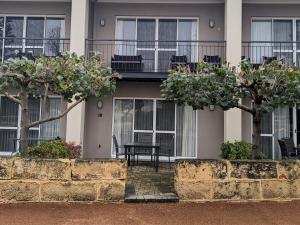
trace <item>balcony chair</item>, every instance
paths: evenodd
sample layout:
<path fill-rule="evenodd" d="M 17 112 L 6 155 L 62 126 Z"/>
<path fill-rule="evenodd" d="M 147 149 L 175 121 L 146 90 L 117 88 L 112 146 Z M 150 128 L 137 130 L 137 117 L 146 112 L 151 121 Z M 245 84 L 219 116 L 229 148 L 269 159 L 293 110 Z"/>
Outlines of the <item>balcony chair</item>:
<path fill-rule="evenodd" d="M 265 64 L 269 64 L 272 63 L 272 62 L 277 60 L 277 56 L 267 57 L 268 56 L 263 56 L 263 61 Z"/>
<path fill-rule="evenodd" d="M 281 150 L 281 154 L 283 159 L 299 159 L 300 154 L 300 149 L 296 147 L 295 148 L 294 142 L 292 138 L 285 138 L 278 140 L 278 142 Z"/>
<path fill-rule="evenodd" d="M 217 55 L 212 56 L 210 55 L 204 55 L 203 61 L 210 64 L 214 65 L 218 67 L 221 67 L 221 57 Z"/>
<path fill-rule="evenodd" d="M 128 55 L 117 55 L 115 54 L 111 59 L 111 67 L 114 71 L 119 72 L 141 72 L 143 71 L 143 67 L 142 60 L 143 60 L 142 55 L 132 55 L 134 56 Z"/>
<path fill-rule="evenodd" d="M 180 56 L 173 55 L 172 57 L 171 55 L 170 62 L 170 67 L 173 71 L 174 70 L 181 66 L 186 66 L 187 64 L 187 60 L 188 62 L 187 56 L 184 55 Z"/>

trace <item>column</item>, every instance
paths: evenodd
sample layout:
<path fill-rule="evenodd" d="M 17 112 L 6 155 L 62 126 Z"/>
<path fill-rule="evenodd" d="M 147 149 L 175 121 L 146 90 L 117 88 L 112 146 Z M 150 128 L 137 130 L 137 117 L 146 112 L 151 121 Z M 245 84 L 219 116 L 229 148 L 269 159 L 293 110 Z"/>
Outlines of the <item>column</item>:
<path fill-rule="evenodd" d="M 241 62 L 242 40 L 242 0 L 225 0 L 225 28 L 226 52 L 226 57 L 228 62 L 232 65 L 237 65 Z M 225 112 L 224 115 L 224 137 L 225 141 L 233 141 L 237 140 L 238 141 L 242 140 L 242 111 L 239 109 L 232 109 Z"/>
<path fill-rule="evenodd" d="M 71 17 L 71 22 L 70 45 L 70 52 L 79 55 L 85 55 L 85 41 L 88 36 L 89 7 L 89 0 L 72 0 Z M 70 142 L 74 142 L 77 144 L 83 144 L 84 129 L 85 105 L 85 101 L 71 110 L 67 115 L 66 141 Z"/>

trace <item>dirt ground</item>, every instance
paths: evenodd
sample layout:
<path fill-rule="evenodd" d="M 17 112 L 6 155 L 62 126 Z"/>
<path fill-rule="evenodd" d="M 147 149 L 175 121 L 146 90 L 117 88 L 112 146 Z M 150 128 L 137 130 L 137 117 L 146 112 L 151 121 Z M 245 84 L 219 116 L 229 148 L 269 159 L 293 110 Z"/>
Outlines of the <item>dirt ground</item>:
<path fill-rule="evenodd" d="M 277 203 L 266 202 L 262 203 L 204 203 L 192 204 L 188 203 L 168 204 L 78 204 L 27 204 L 4 204 L 0 205 L 0 225 L 63 225 L 120 225 L 124 224 L 133 225 L 155 224 L 170 225 L 191 225 L 195 224 L 200 225 L 295 225 L 300 224 L 300 202 L 289 202 Z"/>

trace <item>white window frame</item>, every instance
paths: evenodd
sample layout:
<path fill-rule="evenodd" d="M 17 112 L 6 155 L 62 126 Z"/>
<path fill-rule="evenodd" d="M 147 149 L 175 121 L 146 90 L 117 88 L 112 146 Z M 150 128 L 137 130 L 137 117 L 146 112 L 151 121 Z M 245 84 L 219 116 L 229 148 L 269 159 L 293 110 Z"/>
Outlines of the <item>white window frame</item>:
<path fill-rule="evenodd" d="M 272 42 L 274 42 L 274 21 L 279 20 L 293 21 L 292 22 L 292 34 L 293 36 L 292 41 L 293 45 L 292 50 L 284 50 L 284 48 L 280 50 L 272 49 L 272 52 L 275 53 L 292 53 L 293 55 L 293 62 L 296 66 L 297 62 L 297 54 L 300 54 L 300 47 L 298 50 L 297 47 L 297 24 L 298 20 L 300 23 L 300 17 L 252 17 L 251 22 L 251 38 L 252 36 L 253 27 L 252 26 L 254 21 L 269 21 L 271 22 L 272 34 Z"/>
<path fill-rule="evenodd" d="M 175 51 L 177 55 L 178 53 L 178 26 L 179 20 L 195 20 L 197 24 L 196 28 L 197 28 L 196 32 L 197 36 L 196 35 L 196 40 L 192 40 L 190 41 L 195 41 L 196 50 L 195 54 L 196 58 L 195 61 L 198 62 L 199 55 L 198 54 L 198 47 L 199 33 L 199 18 L 197 17 L 165 17 L 145 16 L 116 16 L 115 23 L 115 39 L 117 38 L 118 26 L 118 20 L 121 19 L 135 19 L 136 26 L 135 27 L 136 31 L 135 32 L 135 54 L 137 54 L 137 51 L 141 51 L 145 50 L 150 51 L 154 51 L 155 56 L 154 69 L 156 73 L 158 70 L 158 53 L 161 51 Z M 159 48 L 158 42 L 159 43 L 158 37 L 159 21 L 161 19 L 173 19 L 177 21 L 176 48 L 168 49 Z M 138 48 L 137 45 L 137 23 L 139 19 L 151 19 L 155 20 L 155 45 L 154 49 L 152 48 Z M 117 43 L 115 43 L 115 46 L 117 46 Z"/>
<path fill-rule="evenodd" d="M 153 141 L 155 141 L 154 138 L 155 140 L 156 133 L 170 133 L 174 134 L 174 156 L 171 157 L 171 161 L 175 161 L 175 159 L 197 159 L 198 157 L 198 111 L 195 111 L 196 115 L 196 122 L 195 143 L 195 156 L 193 157 L 189 157 L 177 156 L 176 145 L 176 133 L 177 113 L 177 104 L 175 104 L 175 122 L 174 131 L 158 131 L 157 132 L 156 127 L 153 127 L 154 133 L 153 137 Z M 156 102 L 159 101 L 166 101 L 166 99 L 162 98 L 158 98 L 130 97 L 113 97 L 113 103 L 112 124 L 112 136 L 114 132 L 114 128 L 115 108 L 115 101 L 118 100 L 132 100 L 133 102 L 133 113 L 135 110 L 135 100 L 152 100 L 153 102 L 153 110 L 157 111 L 156 110 Z M 111 140 L 111 157 L 114 158 L 116 157 L 114 149 L 114 145 L 112 137 Z M 156 112 L 153 112 L 153 122 L 154 126 L 156 126 Z M 134 112 L 133 114 L 133 131 L 132 129 L 133 135 L 135 131 L 134 124 Z M 146 159 L 147 161 L 150 157 L 141 157 L 141 159 Z M 144 132 L 153 133 L 151 129 L 151 131 L 148 130 Z M 139 132 L 143 132 L 145 131 L 138 130 Z M 134 139 L 134 134 L 133 137 Z"/>
<path fill-rule="evenodd" d="M 16 127 L 8 127 L 0 126 L 0 130 L 17 130 L 17 137 L 15 137 L 19 140 L 20 139 L 21 121 L 21 107 L 22 106 L 18 105 L 18 126 Z M 13 155 L 19 152 L 19 141 L 16 141 L 16 147 L 15 152 L 4 152 L 0 151 L 0 156 L 8 156 Z M 38 131 L 38 138 L 40 138 L 41 128 L 42 123 L 41 125 L 37 126 L 38 127 L 33 127 L 28 130 L 31 130 Z M 39 108 L 39 118 L 43 117 L 42 116 L 42 99 L 40 99 Z M 61 99 L 61 96 L 54 95 L 50 95 L 49 98 L 53 99 L 58 98 L 56 99 Z M 0 95 L 0 103 L 2 97 L 6 97 L 4 95 Z"/>
<path fill-rule="evenodd" d="M 53 18 L 52 19 L 56 18 L 63 19 L 65 24 L 65 15 L 46 15 L 42 14 L 40 15 L 20 14 L 0 14 L 0 17 L 4 17 L 3 30 L 3 37 L 1 38 L 3 42 L 2 45 L 2 53 L 1 58 L 2 56 L 2 63 L 4 59 L 4 50 L 8 48 L 20 48 L 24 53 L 26 48 L 33 49 L 42 49 L 43 54 L 45 50 L 44 48 L 45 43 L 43 41 L 43 46 L 31 46 L 26 45 L 27 22 L 28 17 L 44 18 L 44 25 L 43 38 L 45 38 L 46 32 L 46 24 L 48 17 L 49 19 Z M 23 17 L 23 26 L 22 41 L 22 45 L 5 45 L 6 31 L 6 21 L 7 17 Z M 62 32 L 63 36 L 59 39 L 64 39 L 65 35 L 65 30 Z"/>

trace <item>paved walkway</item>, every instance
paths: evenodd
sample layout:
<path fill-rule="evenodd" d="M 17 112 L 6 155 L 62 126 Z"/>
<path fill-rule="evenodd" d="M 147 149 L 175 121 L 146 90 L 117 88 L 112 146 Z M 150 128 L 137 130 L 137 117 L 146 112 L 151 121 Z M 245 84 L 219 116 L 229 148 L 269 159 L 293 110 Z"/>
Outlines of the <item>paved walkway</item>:
<path fill-rule="evenodd" d="M 126 191 L 125 202 L 145 202 L 149 201 L 154 202 L 175 202 L 179 200 L 174 190 L 174 169 L 170 168 L 168 164 L 164 164 L 166 165 L 161 165 L 157 173 L 153 167 L 145 166 L 134 166 L 128 169 L 128 176 L 126 186 Z"/>
<path fill-rule="evenodd" d="M 126 225 L 208 225 L 296 225 L 300 224 L 300 202 L 286 202 L 284 203 L 218 203 L 186 204 L 181 203 L 173 204 L 16 204 L 0 205 L 0 225 Z"/>

